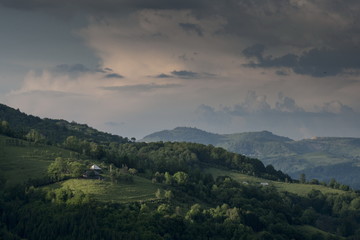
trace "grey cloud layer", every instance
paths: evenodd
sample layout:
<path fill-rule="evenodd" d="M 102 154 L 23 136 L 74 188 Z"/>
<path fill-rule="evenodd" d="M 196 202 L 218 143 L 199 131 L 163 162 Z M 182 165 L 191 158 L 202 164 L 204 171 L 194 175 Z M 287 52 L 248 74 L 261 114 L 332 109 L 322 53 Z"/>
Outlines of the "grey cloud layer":
<path fill-rule="evenodd" d="M 189 120 L 193 107 L 205 103 L 196 110 L 200 129 L 202 122 L 215 126 L 224 126 L 220 131 L 280 130 L 287 136 L 286 130 L 298 136 L 325 135 L 327 130 L 331 136 L 335 130 L 340 135 L 360 134 L 358 125 L 359 115 L 354 111 L 359 111 L 360 33 L 360 1 L 350 0 L 225 0 L 68 0 L 60 1 L 38 0 L 0 0 L 0 9 L 14 17 L 8 22 L 17 23 L 2 37 L 10 41 L 1 41 L 2 50 L 11 49 L 1 60 L 13 62 L 18 66 L 27 65 L 26 72 L 32 70 L 36 73 L 26 75 L 22 92 L 31 91 L 39 103 L 45 102 L 50 105 L 48 112 L 54 111 L 53 105 L 65 103 L 43 101 L 43 91 L 85 92 L 101 103 L 89 107 L 94 114 L 91 121 L 109 121 L 113 116 L 101 120 L 99 116 L 119 113 L 119 123 L 124 115 L 133 126 L 129 131 L 137 131 L 138 127 L 161 126 L 177 121 L 179 117 L 159 118 L 159 113 L 171 111 L 176 112 L 183 111 L 180 115 Z M 296 100 L 280 93 L 276 101 L 270 101 L 266 96 L 247 91 L 253 89 L 268 95 L 281 91 L 298 99 Z M 154 116 L 151 121 L 134 114 L 135 108 L 143 115 Z M 77 109 L 76 114 L 85 115 L 84 107 L 87 103 L 87 98 L 83 106 Z M 26 25 L 26 19 L 41 16 L 38 20 Z M 19 107 L 30 102 L 27 97 L 18 103 Z M 310 106 L 327 102 L 312 112 Z M 39 68 L 45 69 L 42 76 L 35 76 Z M 118 101 L 110 111 L 108 102 Z M 19 48 L 17 52 L 8 47 L 8 42 L 12 42 L 14 49 Z M 224 103 L 230 106 L 217 108 L 211 107 Z M 140 100 L 147 105 L 146 109 L 140 107 Z M 238 97 L 245 94 L 244 101 L 239 102 Z M 170 100 L 163 97 L 169 93 L 173 96 Z M 44 23 L 47 27 L 34 31 Z M 159 102 L 163 103 L 161 110 L 157 110 Z M 23 34 L 13 34 L 13 29 Z M 9 59 L 13 56 L 19 56 L 16 60 Z M 69 41 L 75 42 L 70 49 Z M 330 101 L 337 98 L 342 101 Z M 341 102 L 352 106 L 354 110 Z M 8 89 L 21 88 L 12 86 Z M 31 107 L 38 104 L 27 104 Z"/>
<path fill-rule="evenodd" d="M 88 73 L 92 74 L 93 73 L 99 73 L 104 74 L 104 78 L 109 78 L 109 79 L 113 78 L 118 79 L 124 78 L 125 77 L 117 73 L 114 73 L 112 69 L 108 68 L 96 68 L 92 69 L 82 64 L 59 64 L 61 65 L 57 65 L 51 69 L 50 69 L 52 73 L 62 75 L 67 75 L 73 78 L 76 78 L 83 74 Z"/>
<path fill-rule="evenodd" d="M 342 73 L 348 69 L 360 70 L 360 13 L 360 2 L 353 0 L 344 1 L 336 0 L 271 0 L 267 1 L 235 0 L 222 1 L 218 0 L 181 0 L 168 1 L 164 0 L 122 0 L 118 1 L 112 0 L 99 1 L 95 0 L 68 0 L 64 1 L 32 0 L 0 0 L 1 5 L 7 7 L 34 10 L 38 9 L 61 12 L 84 12 L 101 18 L 108 16 L 117 17 L 132 12 L 145 9 L 163 10 L 168 9 L 177 10 L 188 9 L 200 21 L 211 16 L 218 16 L 224 20 L 222 29 L 216 33 L 226 36 L 237 36 L 246 41 L 254 43 L 259 42 L 263 45 L 256 45 L 246 49 L 243 53 L 248 57 L 255 57 L 258 62 L 249 62 L 246 66 L 251 67 L 272 68 L 288 67 L 298 74 L 310 75 L 315 77 L 334 76 Z M 179 22 L 178 25 L 186 32 L 203 37 L 203 30 L 199 25 L 189 22 Z M 276 51 L 286 47 L 287 53 L 275 56 L 264 55 L 265 48 Z M 299 50 L 302 50 L 302 54 L 298 54 Z M 238 46 L 232 46 L 235 50 Z M 280 76 L 284 72 L 279 71 Z"/>
<path fill-rule="evenodd" d="M 334 76 L 346 72 L 346 70 L 360 70 L 360 47 L 349 48 L 344 46 L 342 49 L 329 49 L 323 48 L 319 49 L 315 48 L 308 51 L 304 51 L 302 55 L 288 54 L 278 57 L 268 56 L 264 56 L 265 45 L 257 44 L 249 47 L 243 50 L 243 55 L 250 59 L 254 58 L 258 61 L 256 62 L 251 61 L 243 66 L 255 68 L 257 67 L 268 68 L 284 67 L 291 68 L 295 73 L 309 75 L 316 77 L 321 77 Z M 284 75 L 284 73 L 279 70 L 278 75 Z"/>
<path fill-rule="evenodd" d="M 177 84 L 159 84 L 151 83 L 149 84 L 141 84 L 133 85 L 117 86 L 103 87 L 104 90 L 115 91 L 124 91 L 137 92 L 141 92 L 150 91 L 158 89 L 164 89 L 181 87 L 181 85 Z"/>
<path fill-rule="evenodd" d="M 179 23 L 179 26 L 185 30 L 187 32 L 195 32 L 197 35 L 202 36 L 203 36 L 203 32 L 200 26 L 196 25 L 197 24 L 185 23 Z"/>
<path fill-rule="evenodd" d="M 306 111 L 297 105 L 295 100 L 280 93 L 274 107 L 267 102 L 266 96 L 258 95 L 254 92 L 249 92 L 242 103 L 229 107 L 222 107 L 218 109 L 207 105 L 200 105 L 195 112 L 198 124 L 202 124 L 202 127 L 210 129 L 215 126 L 222 126 L 232 130 L 229 132 L 242 131 L 254 131 L 267 130 L 296 139 L 317 136 L 333 136 L 345 136 L 354 137 L 360 135 L 360 130 L 357 126 L 360 119 L 360 114 L 355 112 L 349 107 L 343 104 L 339 101 L 333 101 L 325 103 L 322 107 L 318 107 L 316 111 L 312 112 Z"/>
<path fill-rule="evenodd" d="M 360 17 L 358 13 L 360 9 L 360 2 L 355 0 L 342 1 L 340 0 L 273 0 L 265 1 L 243 0 L 230 0 L 226 1 L 216 0 L 174 0 L 170 1 L 164 0 L 106 0 L 102 1 L 92 0 L 69 0 L 61 1 L 35 0 L 0 0 L 0 4 L 6 7 L 34 10 L 32 9 L 52 9 L 58 11 L 86 11 L 104 16 L 104 14 L 129 12 L 144 9 L 170 9 L 175 10 L 188 9 L 192 11 L 199 19 L 209 15 L 222 17 L 226 20 L 224 32 L 234 34 L 242 35 L 254 39 L 258 39 L 265 35 L 270 43 L 304 44 L 315 39 L 325 37 L 321 40 L 327 44 L 342 41 L 358 41 L 358 39 L 354 39 L 354 34 L 359 34 L 359 25 Z M 185 30 L 193 30 L 201 35 L 201 29 L 196 25 L 189 23 L 179 23 Z M 305 32 L 307 36 L 303 35 Z"/>
<path fill-rule="evenodd" d="M 170 73 L 171 74 L 166 74 L 162 73 L 153 77 L 158 78 L 171 78 L 190 79 L 205 79 L 212 78 L 216 77 L 216 75 L 211 73 L 207 73 L 205 72 L 201 73 L 185 70 L 175 70 Z"/>
<path fill-rule="evenodd" d="M 95 0 L 66 0 L 59 2 L 60 1 L 37 0 L 1 0 L 0 4 L 6 7 L 14 8 L 31 10 L 38 9 L 57 9 L 57 11 L 64 11 L 64 9 L 71 9 L 74 11 L 89 11 L 93 13 L 97 13 L 101 14 L 106 13 L 121 12 L 140 9 L 188 9 L 199 8 L 203 5 L 199 1 L 183 0 L 174 0 L 170 1 L 164 0 L 105 0 L 101 1 Z"/>

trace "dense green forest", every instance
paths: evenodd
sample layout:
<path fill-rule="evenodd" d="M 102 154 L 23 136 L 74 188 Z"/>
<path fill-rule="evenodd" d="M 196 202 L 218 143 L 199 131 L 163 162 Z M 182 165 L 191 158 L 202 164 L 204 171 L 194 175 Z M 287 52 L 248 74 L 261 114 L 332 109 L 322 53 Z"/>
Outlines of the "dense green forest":
<path fill-rule="evenodd" d="M 107 133 L 101 132 L 84 124 L 80 124 L 63 120 L 55 120 L 47 118 L 43 119 L 38 117 L 26 114 L 2 104 L 0 104 L 0 114 L 1 126 L 0 131 L 9 135 L 19 138 L 26 138 L 31 140 L 54 144 L 61 143 L 69 136 L 75 136 L 81 139 L 89 140 L 95 142 L 109 142 L 113 141 L 120 142 L 128 142 L 129 139 Z M 11 123 L 11 130 L 8 125 Z"/>
<path fill-rule="evenodd" d="M 286 137 L 278 136 L 268 131 L 239 133 L 231 134 L 217 134 L 211 133 L 194 128 L 178 127 L 172 130 L 165 130 L 154 133 L 144 137 L 141 141 L 149 142 L 164 141 L 193 142 L 212 145 L 223 148 L 229 151 L 260 159 L 265 164 L 270 164 L 276 168 L 288 174 L 294 178 L 298 178 L 300 174 L 304 173 L 310 178 L 316 178 L 322 181 L 328 182 L 333 178 L 356 189 L 360 189 L 360 168 L 358 164 L 360 157 L 360 138 L 317 137 L 295 141 Z"/>
<path fill-rule="evenodd" d="M 31 127 L 29 132 L 21 131 L 8 119 L 1 119 L 0 150 L 0 239 L 262 239 L 360 239 L 360 194 L 347 187 L 334 191 L 342 185 L 335 182 L 327 187 L 315 188 L 319 182 L 306 180 L 304 175 L 301 184 L 270 165 L 265 167 L 260 160 L 229 152 L 218 147 L 193 143 L 173 143 L 167 142 L 137 143 L 102 133 L 88 135 L 79 133 L 66 135 L 62 140 L 49 137 L 46 133 L 51 130 L 57 136 L 57 128 L 50 126 L 47 131 L 42 124 L 37 130 Z M 280 190 L 274 186 L 272 181 L 292 188 L 292 191 Z M 95 163 L 102 168 L 100 173 L 91 172 L 88 167 Z M 301 188 L 309 189 L 305 194 L 297 191 Z M 239 175 L 247 177 L 245 181 L 234 177 Z M 49 123 L 57 125 L 57 121 L 50 119 Z M 106 135 L 110 140 L 103 139 Z M 21 177 L 22 181 L 17 181 Z"/>

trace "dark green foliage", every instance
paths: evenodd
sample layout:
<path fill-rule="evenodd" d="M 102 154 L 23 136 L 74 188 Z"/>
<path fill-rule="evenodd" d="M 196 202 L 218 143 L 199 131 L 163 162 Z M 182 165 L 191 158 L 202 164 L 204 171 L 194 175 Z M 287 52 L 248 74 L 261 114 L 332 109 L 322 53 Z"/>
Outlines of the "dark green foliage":
<path fill-rule="evenodd" d="M 45 136 L 44 136 L 36 130 L 32 129 L 25 135 L 25 139 L 26 139 L 32 142 L 37 143 L 45 143 L 46 139 Z"/>
<path fill-rule="evenodd" d="M 57 158 L 56 158 L 54 162 L 49 165 L 48 170 L 48 175 L 53 179 L 57 181 L 64 179 L 67 177 L 81 177 L 84 173 L 86 169 L 86 165 L 81 161 L 77 161 L 72 159 L 66 159 L 59 157 Z"/>
<path fill-rule="evenodd" d="M 104 148 L 104 155 L 108 162 L 112 163 L 119 167 L 124 164 L 130 167 L 135 168 L 142 174 L 147 170 L 151 170 L 153 174 L 158 173 L 154 177 L 157 182 L 163 182 L 166 177 L 158 174 L 167 172 L 171 174 L 178 172 L 184 172 L 190 175 L 195 174 L 193 170 L 205 165 L 211 165 L 225 167 L 240 171 L 240 172 L 269 179 L 285 181 L 286 177 L 289 181 L 290 177 L 280 171 L 276 171 L 273 167 L 269 166 L 266 168 L 259 160 L 246 157 L 242 155 L 228 152 L 224 149 L 215 147 L 211 145 L 206 146 L 201 144 L 189 143 L 182 142 L 182 143 L 159 142 L 155 143 L 134 143 L 122 144 L 116 149 Z M 171 181 L 169 178 L 167 181 Z"/>
<path fill-rule="evenodd" d="M 90 127 L 85 124 L 80 124 L 73 122 L 70 123 L 64 120 L 54 120 L 46 118 L 44 119 L 23 113 L 19 111 L 2 104 L 0 104 L 0 133 L 7 134 L 5 135 L 21 138 L 25 138 L 26 135 L 32 140 L 34 140 L 30 133 L 35 131 L 43 140 L 45 137 L 47 142 L 54 143 L 63 143 L 68 136 L 76 136 L 78 139 L 91 141 L 99 143 L 102 142 L 116 142 L 121 143 L 130 141 L 128 139 L 107 133 L 104 133 Z"/>
<path fill-rule="evenodd" d="M 123 182 L 127 183 L 131 183 L 135 180 L 133 180 L 133 176 L 129 174 L 129 171 L 127 167 L 124 167 L 120 169 L 113 166 L 112 166 L 109 173 L 111 181 L 114 183 Z"/>
<path fill-rule="evenodd" d="M 342 195 L 324 195 L 315 191 L 307 197 L 301 197 L 291 194 L 279 193 L 274 189 L 240 184 L 228 177 L 220 177 L 214 182 L 203 187 L 210 189 L 202 195 L 198 195 L 195 203 L 178 206 L 191 191 L 168 190 L 164 191 L 158 190 L 159 199 L 166 195 L 166 202 L 158 202 L 115 204 L 95 202 L 81 192 L 64 188 L 46 192 L 40 189 L 32 187 L 19 187 L 7 190 L 4 198 L 1 198 L 0 213 L 0 235 L 6 239 L 112 239 L 302 239 L 306 240 L 315 239 L 340 239 L 336 236 L 345 236 L 355 240 L 360 226 L 360 219 L 358 202 L 360 198 L 356 193 L 349 193 Z M 303 224 L 316 227 L 336 235 L 331 235 L 318 230 L 309 232 L 297 228 Z M 195 184 L 190 178 L 188 184 Z M 207 200 L 208 204 L 202 204 L 203 200 Z"/>
<path fill-rule="evenodd" d="M 306 176 L 303 172 L 301 175 L 300 173 L 300 178 L 299 179 L 300 183 L 304 183 L 302 184 L 306 183 Z"/>
<path fill-rule="evenodd" d="M 9 123 L 6 121 L 1 121 L 0 124 L 0 134 L 9 135 L 11 135 L 12 132 L 11 131 Z"/>

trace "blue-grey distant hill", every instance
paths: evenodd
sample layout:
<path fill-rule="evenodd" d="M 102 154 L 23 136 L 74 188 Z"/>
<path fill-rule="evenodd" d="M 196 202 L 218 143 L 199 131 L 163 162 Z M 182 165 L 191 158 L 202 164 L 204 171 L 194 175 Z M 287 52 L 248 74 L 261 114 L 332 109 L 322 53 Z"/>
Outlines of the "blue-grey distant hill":
<path fill-rule="evenodd" d="M 320 137 L 295 141 L 289 138 L 275 135 L 267 131 L 230 134 L 217 134 L 211 133 L 194 128 L 182 127 L 178 127 L 172 130 L 166 130 L 154 133 L 144 137 L 141 141 L 149 142 L 160 141 L 179 141 L 192 142 L 206 144 L 211 144 L 215 146 L 222 147 L 227 150 L 260 159 L 266 164 L 271 164 L 277 169 L 284 171 L 294 178 L 298 178 L 301 173 L 305 173 L 308 180 L 315 178 L 321 181 L 328 181 L 332 178 L 358 189 L 360 188 L 360 138 Z"/>

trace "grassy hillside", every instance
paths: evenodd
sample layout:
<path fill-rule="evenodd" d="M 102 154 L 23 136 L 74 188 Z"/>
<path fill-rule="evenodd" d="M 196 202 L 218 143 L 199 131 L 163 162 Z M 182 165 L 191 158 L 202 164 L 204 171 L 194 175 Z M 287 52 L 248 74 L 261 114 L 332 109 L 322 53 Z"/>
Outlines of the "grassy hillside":
<path fill-rule="evenodd" d="M 185 141 L 196 142 L 205 144 L 209 143 L 206 136 L 211 136 L 211 142 L 216 146 L 221 147 L 229 151 L 260 159 L 266 165 L 270 164 L 294 178 L 298 178 L 301 173 L 305 173 L 308 179 L 314 178 L 327 182 L 332 178 L 336 178 L 337 181 L 349 185 L 354 188 L 360 189 L 360 138 L 343 138 L 321 137 L 296 141 L 290 139 L 285 137 L 277 136 L 267 131 L 231 134 L 226 134 L 222 135 L 209 133 L 198 129 L 188 128 L 177 128 L 173 130 L 161 131 L 166 133 L 166 138 L 159 132 L 146 136 L 143 140 L 148 142 L 155 141 Z"/>
<path fill-rule="evenodd" d="M 7 137 L 3 135 L 0 135 L 0 173 L 4 176 L 7 181 L 7 185 L 12 185 L 26 181 L 29 179 L 41 178 L 46 174 L 47 168 L 52 161 L 57 157 L 62 157 L 67 158 L 76 156 L 76 153 L 67 150 L 52 146 L 39 144 L 30 143 L 26 141 L 18 139 Z"/>
<path fill-rule="evenodd" d="M 208 168 L 204 171 L 211 174 L 215 177 L 222 176 L 228 176 L 242 184 L 252 184 L 261 186 L 262 183 L 269 185 L 264 185 L 264 187 L 271 187 L 271 186 L 275 187 L 278 191 L 283 192 L 289 192 L 301 196 L 305 196 L 313 190 L 318 190 L 325 194 L 329 193 L 334 194 L 344 194 L 345 191 L 330 188 L 325 186 L 319 185 L 310 184 L 290 183 L 269 180 L 251 176 L 240 173 L 235 171 L 231 171 L 217 168 Z"/>
<path fill-rule="evenodd" d="M 48 186 L 48 188 L 53 189 L 68 188 L 74 191 L 81 191 L 95 199 L 102 202 L 117 202 L 121 203 L 143 201 L 153 200 L 156 199 L 155 194 L 158 188 L 162 187 L 154 184 L 149 180 L 140 177 L 133 176 L 134 182 L 130 183 L 113 183 L 108 180 L 86 179 L 71 179 L 58 183 Z"/>
<path fill-rule="evenodd" d="M 23 183 L 30 179 L 37 179 L 46 176 L 48 167 L 57 157 L 68 158 L 74 158 L 79 157 L 77 153 L 53 146 L 32 143 L 22 140 L 0 135 L 0 173 L 6 180 L 6 186 L 13 186 L 16 184 Z M 53 189 L 66 188 L 73 190 L 79 190 L 99 201 L 116 202 L 126 202 L 133 201 L 150 200 L 155 198 L 155 192 L 158 187 L 149 180 L 139 177 L 133 175 L 133 183 L 111 183 L 106 173 L 107 180 L 81 179 L 71 179 L 50 185 L 47 188 Z"/>

